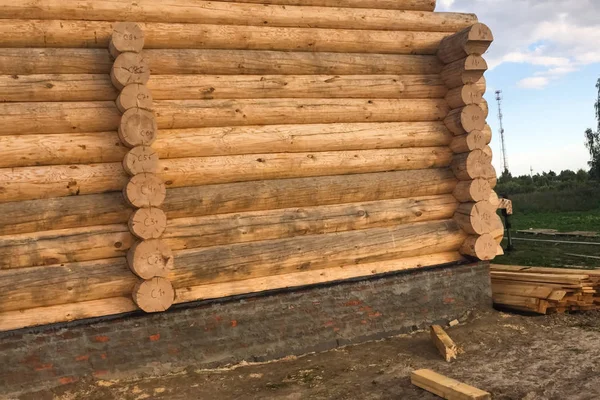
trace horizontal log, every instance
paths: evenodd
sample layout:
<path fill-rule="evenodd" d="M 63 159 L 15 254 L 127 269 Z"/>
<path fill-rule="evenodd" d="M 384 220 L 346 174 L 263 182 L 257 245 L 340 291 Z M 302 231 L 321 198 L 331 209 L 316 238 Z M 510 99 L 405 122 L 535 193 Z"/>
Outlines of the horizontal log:
<path fill-rule="evenodd" d="M 485 234 L 478 236 L 469 236 L 462 245 L 460 249 L 461 254 L 470 256 L 484 261 L 488 261 L 492 260 L 496 257 L 498 245 L 491 234 Z"/>
<path fill-rule="evenodd" d="M 335 123 L 371 122 L 414 122 L 437 121 L 444 119 L 448 112 L 447 103 L 441 99 L 426 100 L 384 99 L 241 99 L 237 100 L 181 100 L 155 101 L 153 107 L 159 129 L 197 128 L 201 127 L 251 125 Z M 117 129 L 122 120 L 121 115 L 114 102 L 106 102 L 16 103 L 0 103 L 0 135 L 18 134 L 99 132 Z"/>
<path fill-rule="evenodd" d="M 478 130 L 474 130 L 464 135 L 456 136 L 454 138 L 450 145 L 451 150 L 455 153 L 464 153 L 479 149 L 480 150 L 487 146 L 489 142 L 484 131 L 486 129 L 480 131 Z"/>
<path fill-rule="evenodd" d="M 211 157 L 202 157 L 161 160 L 158 176 L 165 183 L 167 188 L 269 179 L 276 179 L 343 174 L 358 174 L 362 173 L 447 167 L 452 160 L 452 152 L 446 147 L 344 151 L 340 152 L 284 153 Z M 108 192 L 122 190 L 130 179 L 120 163 L 105 163 L 103 164 L 89 164 L 10 168 L 0 169 L 0 202 L 7 202 Z"/>
<path fill-rule="evenodd" d="M 405 123 L 395 123 L 315 124 L 226 127 L 168 130 L 161 130 L 152 147 L 160 159 L 192 157 L 202 157 L 247 154 L 258 154 L 266 152 L 297 152 L 365 150 L 392 148 L 447 146 L 454 137 L 441 122 L 427 122 Z M 87 164 L 94 163 L 120 162 L 128 151 L 121 142 L 116 132 L 99 132 L 97 133 L 74 133 L 15 135 L 0 136 L 0 167 L 15 167 L 41 165 Z"/>
<path fill-rule="evenodd" d="M 452 193 L 457 183 L 452 171 L 446 169 L 435 169 L 377 173 L 258 181 L 169 189 L 163 207 L 169 219 L 217 214 L 346 203 L 446 194 Z M 90 221 L 98 225 L 126 223 L 132 211 L 125 203 L 121 193 L 98 194 L 5 203 L 0 203 L 0 234 L 4 235 L 90 226 Z"/>
<path fill-rule="evenodd" d="M 311 76 L 293 75 L 155 75 L 150 77 L 148 87 L 154 99 L 159 100 L 241 99 L 262 98 L 392 98 L 403 99 L 424 98 L 443 98 L 447 90 L 439 75 L 317 75 Z M 79 101 L 114 101 L 119 94 L 107 75 L 93 75 L 70 74 L 66 75 L 0 75 L 0 102 L 56 102 Z"/>
<path fill-rule="evenodd" d="M 43 0 L 32 3 L 15 3 L 11 0 L 1 0 L 0 5 L 0 14 L 5 18 L 34 19 L 57 19 L 148 22 L 193 23 L 235 25 L 275 26 L 352 29 L 417 30 L 434 31 L 441 30 L 454 33 L 474 24 L 478 21 L 474 14 L 447 13 L 436 13 L 383 9 L 364 9 L 321 7 L 289 6 L 201 1 L 171 0 L 166 3 L 149 0 L 95 0 L 92 6 L 84 0 Z"/>
<path fill-rule="evenodd" d="M 438 53 L 438 57 L 445 63 L 450 63 L 470 55 L 483 55 L 494 40 L 493 35 L 489 27 L 481 23 L 476 24 L 445 38 L 441 44 Z"/>
<path fill-rule="evenodd" d="M 178 250 L 284 238 L 364 229 L 452 218 L 458 203 L 452 195 L 434 196 L 299 208 L 293 208 L 171 219 L 161 239 L 171 250 Z M 7 269 L 105 259 L 125 256 L 136 240 L 125 223 L 90 227 L 29 233 L 17 235 L 0 236 L 0 269 Z"/>
<path fill-rule="evenodd" d="M 454 197 L 461 203 L 468 202 L 477 202 L 489 199 L 492 192 L 489 182 L 485 179 L 474 179 L 476 180 L 464 181 L 460 181 L 453 192 Z"/>
<path fill-rule="evenodd" d="M 496 216 L 496 209 L 486 200 L 477 202 L 467 203 L 460 204 L 454 217 L 454 219 L 464 231 L 471 235 L 482 235 L 491 233 L 494 228 L 494 218 Z"/>
<path fill-rule="evenodd" d="M 296 5 L 309 6 L 332 7 L 357 8 L 388 9 L 422 11 L 434 11 L 436 4 L 436 0 L 220 0 L 228 2 L 251 3 L 277 5 Z"/>
<path fill-rule="evenodd" d="M 168 279 L 178 288 L 272 276 L 295 272 L 340 267 L 454 251 L 461 246 L 466 236 L 452 220 L 444 220 L 362 230 L 292 238 L 236 244 L 175 252 L 175 267 Z M 115 259 L 18 269 L 0 270 L 0 289 L 4 296 L 0 306 L 0 312 L 101 299 L 129 295 L 137 279 L 129 270 L 124 256 Z"/>
<path fill-rule="evenodd" d="M 381 262 L 302 272 L 210 285 L 204 285 L 180 288 L 176 292 L 175 303 L 182 303 L 205 299 L 213 299 L 243 294 L 254 293 L 277 289 L 289 288 L 361 277 L 373 276 L 398 271 L 465 261 L 457 252 L 445 252 L 428 255 Z M 131 312 L 137 309 L 130 296 L 123 295 L 127 297 L 118 297 L 43 307 L 39 307 L 22 310 L 5 312 L 0 314 L 0 332 L 35 326 Z"/>
<path fill-rule="evenodd" d="M 446 99 L 450 108 L 453 109 L 460 108 L 468 105 L 475 104 L 479 104 L 483 101 L 483 97 L 484 91 L 476 84 L 470 84 L 457 87 L 447 92 Z"/>
<path fill-rule="evenodd" d="M 425 54 L 434 55 L 447 32 L 425 32 L 334 29 L 259 27 L 251 26 L 211 25 L 149 23 L 138 23 L 146 38 L 142 43 L 144 49 L 218 49 L 267 50 L 352 53 Z M 108 48 L 114 28 L 115 23 L 100 21 L 29 20 L 3 20 L 0 26 L 0 46 L 20 48 L 24 47 L 43 48 Z"/>
<path fill-rule="evenodd" d="M 435 56 L 421 55 L 373 54 L 349 53 L 321 53 L 239 50 L 198 50 L 190 49 L 150 50 L 142 52 L 150 67 L 152 75 L 203 74 L 223 75 L 258 74 L 320 75 L 387 74 L 438 74 L 441 70 L 441 63 Z M 0 48 L 0 75 L 47 74 L 109 74 L 114 63 L 107 49 L 62 49 Z"/>
<path fill-rule="evenodd" d="M 451 63 L 444 66 L 442 73 L 442 78 L 449 89 L 452 89 L 461 86 L 471 84 L 478 84 L 481 80 L 488 67 L 486 61 L 481 56 L 471 55 L 463 59 Z"/>
<path fill-rule="evenodd" d="M 468 153 L 463 153 L 455 155 L 451 166 L 454 173 L 457 178 L 462 181 L 468 181 L 479 178 L 492 178 L 492 172 L 493 168 L 490 162 L 490 158 L 485 155 L 482 150 L 475 150 Z"/>

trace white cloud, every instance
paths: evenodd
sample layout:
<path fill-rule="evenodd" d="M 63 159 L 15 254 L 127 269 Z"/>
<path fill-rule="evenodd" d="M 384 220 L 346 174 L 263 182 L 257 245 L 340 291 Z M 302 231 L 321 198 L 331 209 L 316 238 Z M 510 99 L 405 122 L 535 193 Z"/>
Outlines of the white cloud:
<path fill-rule="evenodd" d="M 541 89 L 545 87 L 549 84 L 550 80 L 546 77 L 541 76 L 537 77 L 531 77 L 520 80 L 516 85 L 522 88 L 533 89 Z"/>

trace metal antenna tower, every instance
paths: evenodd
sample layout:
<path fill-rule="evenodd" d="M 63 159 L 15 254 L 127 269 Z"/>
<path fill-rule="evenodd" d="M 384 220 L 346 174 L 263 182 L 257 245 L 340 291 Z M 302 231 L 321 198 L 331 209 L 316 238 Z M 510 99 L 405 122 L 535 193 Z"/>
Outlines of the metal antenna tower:
<path fill-rule="evenodd" d="M 501 145 L 503 164 L 504 173 L 507 174 L 509 173 L 509 169 L 507 157 L 505 141 L 503 125 L 503 117 L 501 105 L 502 105 L 502 90 L 498 90 L 494 93 L 496 94 L 496 98 L 498 105 L 498 114 L 500 131 Z"/>

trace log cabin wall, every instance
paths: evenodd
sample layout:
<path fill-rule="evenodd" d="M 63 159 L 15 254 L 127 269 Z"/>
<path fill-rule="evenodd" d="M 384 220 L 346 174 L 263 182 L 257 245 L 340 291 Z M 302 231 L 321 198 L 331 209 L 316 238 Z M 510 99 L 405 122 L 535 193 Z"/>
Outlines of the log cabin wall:
<path fill-rule="evenodd" d="M 115 102 L 119 94 L 110 77 L 115 60 L 108 48 L 117 22 L 135 22 L 145 36 L 140 56 L 151 72 L 147 85 L 159 133 L 151 146 L 159 158 L 156 174 L 167 188 L 162 208 L 168 222 L 160 241 L 172 251 L 175 263 L 166 277 L 175 290 L 174 304 L 464 261 L 466 257 L 491 259 L 489 238 L 503 235 L 490 213 L 490 192 L 495 180 L 488 144 L 492 135 L 485 123 L 486 106 L 483 102 L 485 62 L 480 57 L 492 40 L 473 14 L 435 13 L 435 0 L 258 0 L 209 2 L 194 0 L 40 0 L 33 2 L 0 1 L 0 282 L 0 331 L 137 310 L 131 294 L 141 279 L 129 268 L 126 256 L 136 241 L 128 223 L 135 210 L 122 195 L 131 177 L 122 162 L 129 149 L 120 136 L 121 111 Z"/>

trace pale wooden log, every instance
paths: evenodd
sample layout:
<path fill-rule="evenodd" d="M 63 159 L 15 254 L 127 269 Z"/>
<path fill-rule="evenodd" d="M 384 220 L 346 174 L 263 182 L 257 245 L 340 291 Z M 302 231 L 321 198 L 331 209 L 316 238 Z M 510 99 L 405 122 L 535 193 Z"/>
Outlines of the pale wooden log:
<path fill-rule="evenodd" d="M 441 122 L 416 122 L 414 123 L 366 123 L 279 125 L 205 128 L 170 130 L 161 130 L 152 147 L 161 159 L 262 153 L 267 152 L 294 152 L 360 150 L 415 147 L 436 147 L 449 145 L 454 137 Z M 123 159 L 127 150 L 120 140 L 116 132 L 101 132 L 97 133 L 86 133 L 19 135 L 0 136 L 0 167 L 14 167 L 40 165 L 117 162 Z"/>
<path fill-rule="evenodd" d="M 158 199 L 150 200 L 149 186 L 155 189 L 150 193 L 162 193 L 158 198 L 163 199 L 165 187 L 178 187 L 268 179 L 280 179 L 300 177 L 420 169 L 446 167 L 451 163 L 452 152 L 446 147 L 419 148 L 303 153 L 282 153 L 210 157 L 180 158 L 160 161 L 160 172 L 151 186 L 139 185 L 137 181 L 152 174 L 138 174 L 127 184 L 127 176 L 120 163 L 61 166 L 25 167 L 14 169 L 0 169 L 0 198 L 0 202 L 4 202 L 107 192 L 120 190 L 126 185 L 125 194 L 131 205 L 137 207 L 160 206 Z"/>
<path fill-rule="evenodd" d="M 127 263 L 132 272 L 142 279 L 150 279 L 154 277 L 168 277 L 172 272 L 174 268 L 174 256 L 172 250 L 164 241 L 157 239 L 152 239 L 137 242 L 132 246 L 127 254 Z"/>
<path fill-rule="evenodd" d="M 295 5 L 308 6 L 331 7 L 363 8 L 380 9 L 413 10 L 412 11 L 435 11 L 436 0 L 238 0 L 220 0 L 222 1 L 244 3 L 252 3 L 278 5 Z"/>
<path fill-rule="evenodd" d="M 479 23 L 475 24 L 459 32 L 445 38 L 440 45 L 437 55 L 446 64 L 459 60 L 470 55 L 483 55 L 490 46 L 494 39 L 491 30 L 485 24 Z"/>
<path fill-rule="evenodd" d="M 493 156 L 493 152 L 490 146 L 488 144 L 481 149 L 488 163 L 491 163 Z"/>
<path fill-rule="evenodd" d="M 485 143 L 488 144 L 491 142 L 492 136 L 492 132 L 491 128 L 487 123 L 484 128 L 481 132 L 484 138 Z"/>
<path fill-rule="evenodd" d="M 454 342 L 443 329 L 440 325 L 432 325 L 430 328 L 430 336 L 433 343 L 437 348 L 443 358 L 446 362 L 450 362 L 456 359 L 458 354 L 458 348 Z"/>
<path fill-rule="evenodd" d="M 433 196 L 320 206 L 223 214 L 170 219 L 165 232 L 166 218 L 163 212 L 156 208 L 143 208 L 135 211 L 129 221 L 130 232 L 143 239 L 153 239 L 160 238 L 171 250 L 179 250 L 285 238 L 392 226 L 452 218 L 458 204 L 452 195 Z M 92 227 L 87 227 L 68 230 L 48 231 L 17 235 L 0 236 L 0 269 L 18 268 L 61 263 L 86 261 L 123 256 L 135 241 L 123 224 Z"/>
<path fill-rule="evenodd" d="M 497 247 L 498 245 L 491 234 L 485 234 L 481 235 L 474 235 L 467 238 L 460 249 L 460 254 L 466 255 L 485 261 L 493 260 L 497 254 Z"/>
<path fill-rule="evenodd" d="M 262 50 L 355 53 L 408 54 L 435 55 L 442 39 L 449 34 L 445 32 L 421 32 L 339 29 L 258 27 L 250 26 L 140 23 L 136 24 L 145 36 L 145 44 L 141 41 L 128 48 L 135 48 L 135 53 L 141 52 L 141 44 L 146 49 L 205 49 Z M 122 53 L 113 48 L 111 37 L 114 23 L 101 21 L 96 22 L 55 20 L 50 21 L 32 20 L 3 20 L 0 30 L 0 47 L 101 48 L 109 48 L 112 57 L 116 58 Z"/>
<path fill-rule="evenodd" d="M 166 311 L 173 304 L 175 297 L 175 292 L 173 287 L 169 280 L 161 277 L 153 277 L 153 278 L 140 282 L 133 288 L 133 300 L 139 308 L 148 313 L 159 312 Z"/>
<path fill-rule="evenodd" d="M 64 103 L 10 103 L 0 104 L 0 113 L 3 117 L 3 123 L 0 127 L 0 134 L 26 134 L 39 133 L 92 132 L 115 130 L 119 129 L 121 140 L 130 147 L 151 144 L 156 133 L 155 118 L 159 129 L 172 129 L 243 125 L 330 123 L 377 122 L 428 122 L 442 120 L 448 113 L 447 103 L 441 99 L 419 99 L 415 100 L 395 99 L 241 99 L 237 100 L 188 100 L 154 101 L 154 113 L 146 110 L 134 109 L 127 110 L 122 118 L 114 102 Z M 131 130 L 131 138 L 124 134 Z"/>
<path fill-rule="evenodd" d="M 477 202 L 485 200 L 488 200 L 492 191 L 488 181 L 484 179 L 473 179 L 475 180 L 460 181 L 457 185 L 453 193 L 454 197 L 460 202 Z"/>
<path fill-rule="evenodd" d="M 496 187 L 497 183 L 497 174 L 495 169 L 492 165 L 488 163 L 489 164 L 485 165 L 483 178 L 486 178 L 490 184 L 490 186 L 493 190 Z"/>
<path fill-rule="evenodd" d="M 495 214 L 492 219 L 492 228 L 491 235 L 497 245 L 501 244 L 504 237 L 505 232 L 505 228 L 503 224 L 502 220 L 498 214 Z"/>
<path fill-rule="evenodd" d="M 156 139 L 157 135 L 158 127 L 157 119 L 153 112 L 137 108 L 131 108 L 124 113 L 119 122 L 118 129 L 118 134 L 121 141 L 126 147 L 147 146 L 151 146 Z"/>
<path fill-rule="evenodd" d="M 493 222 L 496 215 L 494 207 L 489 202 L 484 200 L 479 202 L 465 203 L 460 204 L 454 217 L 454 219 L 465 232 L 472 235 L 479 235 L 488 234 L 493 231 L 494 226 Z"/>
<path fill-rule="evenodd" d="M 109 51 L 114 58 L 118 58 L 121 53 L 126 52 L 140 53 L 144 47 L 145 36 L 143 30 L 138 24 L 131 22 L 117 22 L 112 27 L 112 35 L 110 36 Z M 77 25 L 77 21 L 72 25 L 66 27 L 70 32 L 69 38 L 76 36 L 81 39 L 85 32 L 78 31 L 73 25 Z M 34 24 L 43 30 L 46 36 L 48 29 L 53 34 L 52 30 L 41 21 L 35 21 Z M 57 41 L 64 43 L 67 37 L 64 38 L 59 36 Z M 62 22 L 58 22 L 61 28 L 65 26 Z M 93 32 L 97 38 L 98 31 Z M 55 25 L 58 21 L 51 21 Z M 88 25 L 86 23 L 78 25 Z M 89 29 L 90 26 L 85 27 Z"/>
<path fill-rule="evenodd" d="M 110 130 L 115 130 L 121 118 L 114 102 L 99 102 L 49 103 L 0 103 L 0 112 L 2 123 L 0 127 L 0 135 L 40 133 L 89 132 L 100 132 Z"/>
<path fill-rule="evenodd" d="M 498 209 L 500 204 L 500 200 L 496 192 L 492 190 L 489 196 L 488 200 L 492 206 L 493 206 L 497 209 Z"/>
<path fill-rule="evenodd" d="M 147 173 L 143 173 L 134 176 L 130 179 L 123 190 L 123 194 L 125 199 L 131 206 L 140 208 L 145 207 L 158 207 L 162 205 L 166 196 L 166 187 L 164 182 L 158 175 Z"/>
<path fill-rule="evenodd" d="M 249 75 L 155 75 L 150 77 L 147 87 L 151 92 L 151 96 L 157 100 L 183 100 L 256 98 L 443 98 L 447 91 L 446 87 L 439 75 Z M 0 102 L 29 102 L 104 101 L 117 99 L 118 92 L 107 75 L 0 75 Z M 151 102 L 137 102 L 137 107 L 151 109 Z"/>
<path fill-rule="evenodd" d="M 356 53 L 317 53 L 243 50 L 208 50 L 174 49 L 172 50 L 144 50 L 143 55 L 150 67 L 152 74 L 164 74 L 168 75 L 189 74 L 235 75 L 244 74 L 254 75 L 261 74 L 320 75 L 354 75 L 367 74 L 371 75 L 436 74 L 443 68 L 436 56 L 420 55 L 364 54 Z M 22 49 L 0 48 L 0 75 L 41 74 L 109 74 L 113 66 L 113 61 L 107 49 Z"/>
<path fill-rule="evenodd" d="M 485 99 L 481 99 L 483 100 L 477 105 L 481 108 L 486 119 L 489 115 L 489 107 L 488 103 Z"/>
<path fill-rule="evenodd" d="M 482 79 L 484 73 L 487 69 L 487 62 L 480 56 L 471 55 L 465 58 L 446 65 L 443 69 L 442 74 L 442 78 L 449 89 L 469 84 L 475 84 Z"/>
<path fill-rule="evenodd" d="M 159 157 L 155 150 L 151 147 L 145 146 L 138 146 L 131 149 L 125 156 L 123 160 L 123 169 L 129 174 L 133 176 L 142 173 L 157 173 L 159 169 Z"/>
<path fill-rule="evenodd" d="M 167 226 L 167 218 L 165 213 L 161 209 L 155 208 L 140 208 L 133 213 L 130 218 L 128 224 L 130 232 L 138 238 L 143 240 L 158 239 L 164 232 Z"/>
<path fill-rule="evenodd" d="M 477 88 L 479 92 L 482 96 L 484 95 L 487 89 L 487 87 L 486 78 L 483 76 L 475 83 L 474 84 Z"/>
<path fill-rule="evenodd" d="M 451 164 L 451 167 L 455 175 L 459 180 L 468 181 L 479 178 L 489 178 L 489 170 L 491 166 L 488 159 L 482 150 L 475 150 L 468 153 L 463 153 L 455 155 Z"/>
<path fill-rule="evenodd" d="M 455 153 L 464 153 L 479 149 L 479 150 L 483 150 L 488 144 L 486 136 L 484 132 L 478 130 L 474 130 L 464 135 L 456 136 L 454 138 L 450 145 L 451 150 Z"/>
<path fill-rule="evenodd" d="M 230 282 L 177 288 L 175 303 L 183 303 L 198 300 L 219 298 L 242 294 L 261 292 L 269 290 L 304 286 L 366 276 L 374 276 L 391 272 L 459 262 L 464 260 L 458 252 L 446 252 L 434 254 L 360 265 L 301 272 Z M 22 310 L 4 312 L 0 314 L 0 331 L 4 331 L 34 326 L 123 313 L 133 311 L 137 308 L 126 292 L 122 297 L 104 298 L 104 299 L 33 308 Z"/>
<path fill-rule="evenodd" d="M 148 82 L 150 74 L 150 68 L 143 54 L 133 53 L 123 53 L 117 57 L 111 69 L 110 75 L 111 81 L 117 89 L 122 90 L 126 86 L 132 84 L 140 84 L 144 85 Z"/>
<path fill-rule="evenodd" d="M 456 135 L 461 135 L 473 132 L 474 131 L 480 131 L 484 129 L 485 125 L 485 116 L 481 108 L 476 105 L 469 105 L 462 108 L 452 110 L 444 120 L 444 122 L 448 129 Z"/>
<path fill-rule="evenodd" d="M 175 267 L 169 277 L 177 288 L 268 277 L 295 272 L 317 270 L 328 268 L 342 269 L 348 266 L 423 256 L 440 253 L 457 251 L 467 237 L 452 220 L 444 220 L 355 231 L 351 231 L 213 247 L 175 252 Z M 130 272 L 124 256 L 114 259 L 0 271 L 0 288 L 4 297 L 0 305 L 0 312 L 129 295 L 137 278 Z"/>
<path fill-rule="evenodd" d="M 432 13 L 387 9 L 364 9 L 321 7 L 289 6 L 283 7 L 275 5 L 232 3 L 221 3 L 217 5 L 208 1 L 171 1 L 167 4 L 153 1 L 141 1 L 134 4 L 129 0 L 96 0 L 91 7 L 85 0 L 44 0 L 31 4 L 16 4 L 10 0 L 1 0 L 0 11 L 4 18 L 93 20 L 147 22 L 203 23 L 225 25 L 282 26 L 345 29 L 367 29 L 437 31 L 455 32 L 477 23 L 477 17 L 473 14 L 451 13 Z"/>
<path fill-rule="evenodd" d="M 125 113 L 128 109 L 137 108 L 147 110 L 152 110 L 153 97 L 150 91 L 146 85 L 138 84 L 131 84 L 124 87 L 116 100 L 117 107 L 121 113 Z"/>
<path fill-rule="evenodd" d="M 465 107 L 465 106 L 475 104 L 480 104 L 483 100 L 483 94 L 480 89 L 476 84 L 469 84 L 467 85 L 459 86 L 453 89 L 449 90 L 446 96 L 446 100 L 450 108 L 453 109 Z"/>
<path fill-rule="evenodd" d="M 411 372 L 411 383 L 444 399 L 453 400 L 491 400 L 491 394 L 479 389 L 453 379 L 449 378 L 427 369 L 423 369 Z"/>
<path fill-rule="evenodd" d="M 254 181 L 238 183 L 210 185 L 199 187 L 170 188 L 162 208 L 170 219 L 214 214 L 216 209 L 220 213 L 229 213 L 345 203 L 446 194 L 452 193 L 457 183 L 453 174 L 448 168 L 438 169 L 403 171 L 362 174 Z M 0 204 L 0 233 L 3 235 L 89 226 L 89 221 L 99 224 L 126 223 L 133 211 L 125 203 L 121 193 L 100 194 L 14 202 Z M 40 211 L 32 214 L 31 209 Z"/>

